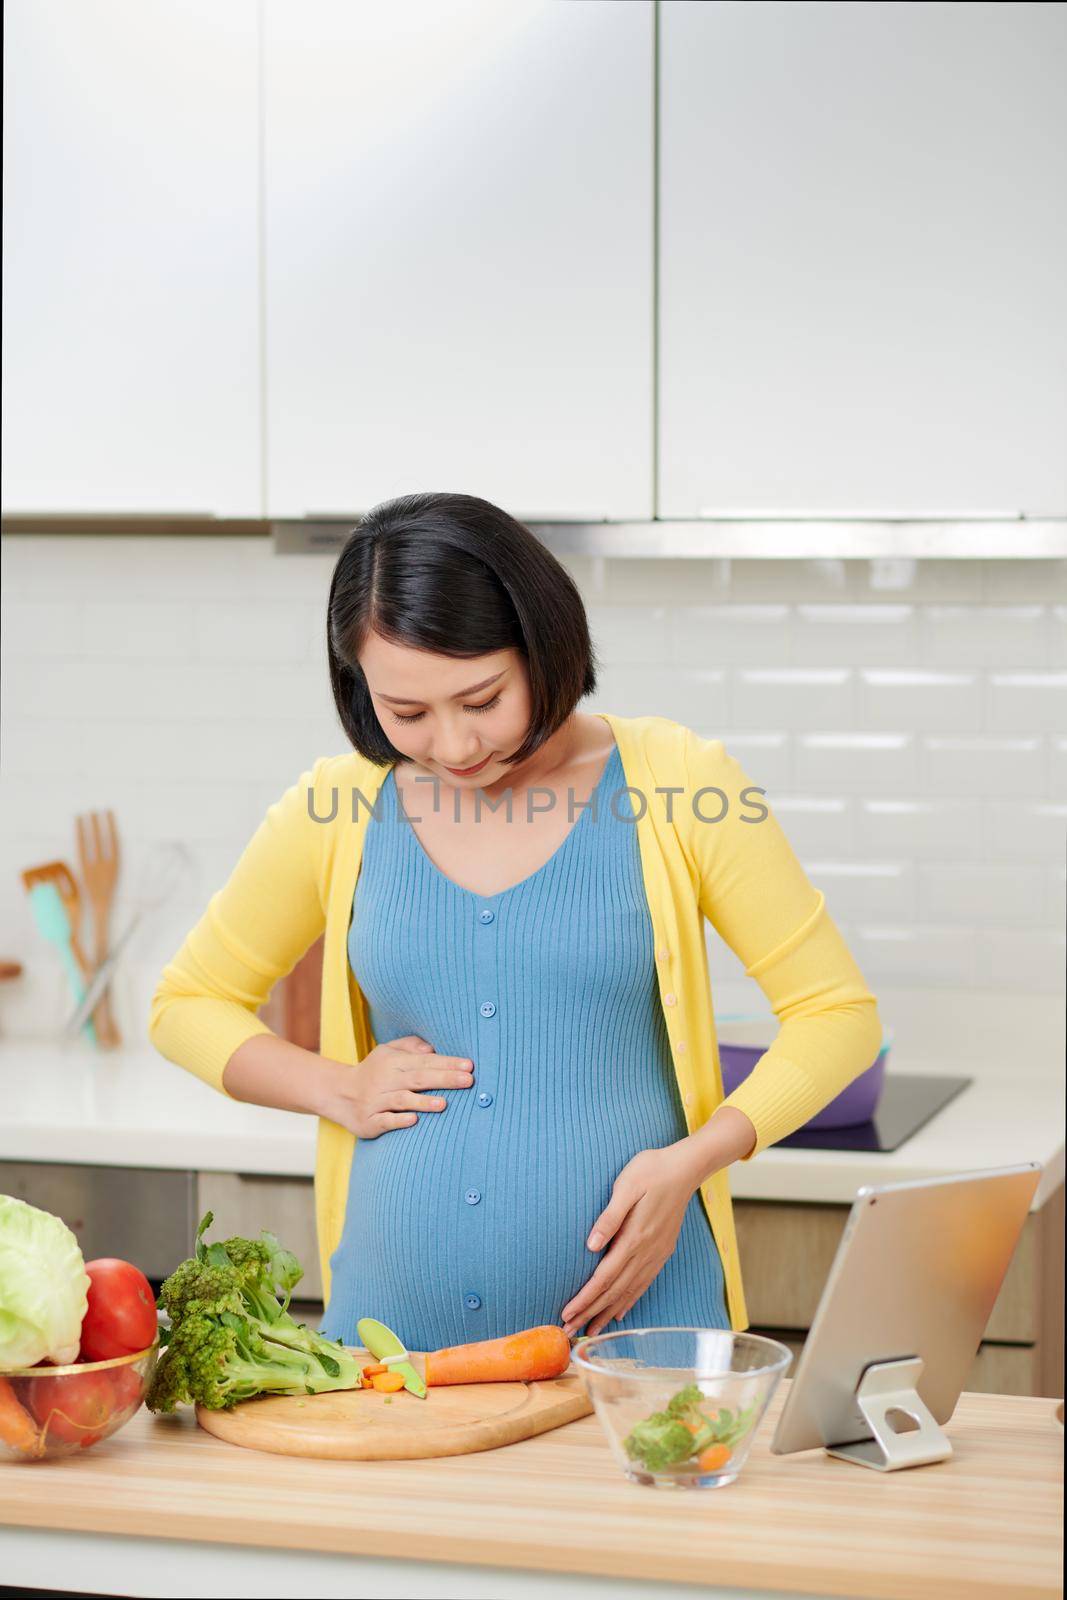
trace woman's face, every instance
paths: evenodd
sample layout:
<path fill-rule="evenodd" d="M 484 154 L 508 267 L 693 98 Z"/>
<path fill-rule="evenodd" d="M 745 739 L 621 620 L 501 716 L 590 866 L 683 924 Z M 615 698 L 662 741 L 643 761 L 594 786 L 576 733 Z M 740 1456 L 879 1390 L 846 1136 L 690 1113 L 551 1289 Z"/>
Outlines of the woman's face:
<path fill-rule="evenodd" d="M 371 631 L 358 655 L 379 722 L 393 745 L 404 755 L 454 784 L 485 787 L 515 770 L 502 764 L 501 757 L 514 753 L 525 740 L 531 718 L 531 701 L 526 663 L 520 652 L 513 648 L 478 657 L 460 659 L 398 645 Z"/>

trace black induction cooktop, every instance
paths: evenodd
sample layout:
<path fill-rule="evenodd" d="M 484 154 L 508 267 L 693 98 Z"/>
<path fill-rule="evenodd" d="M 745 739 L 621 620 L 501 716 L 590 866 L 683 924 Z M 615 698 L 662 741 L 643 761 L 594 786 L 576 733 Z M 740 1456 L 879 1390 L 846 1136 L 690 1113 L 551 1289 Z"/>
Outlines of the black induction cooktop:
<path fill-rule="evenodd" d="M 776 1147 L 889 1153 L 897 1149 L 940 1110 L 974 1081 L 967 1076 L 896 1074 L 887 1072 L 881 1098 L 873 1118 L 867 1122 L 833 1129 L 802 1129 L 776 1142 Z"/>

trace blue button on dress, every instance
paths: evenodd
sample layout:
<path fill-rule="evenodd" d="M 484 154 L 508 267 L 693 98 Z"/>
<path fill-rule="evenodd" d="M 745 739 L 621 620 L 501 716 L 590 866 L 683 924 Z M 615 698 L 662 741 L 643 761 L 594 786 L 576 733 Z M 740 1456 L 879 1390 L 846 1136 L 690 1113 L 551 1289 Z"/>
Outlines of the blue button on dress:
<path fill-rule="evenodd" d="M 368 822 L 348 941 L 351 967 L 366 997 L 377 1042 L 418 1033 L 440 1053 L 474 1060 L 473 1088 L 442 1090 L 448 1109 L 355 1145 L 343 1236 L 331 1260 L 332 1290 L 322 1327 L 330 1336 L 355 1344 L 357 1319 L 368 1315 L 389 1324 L 412 1349 L 429 1350 L 561 1320 L 562 1309 L 593 1272 L 599 1259 L 584 1243 L 622 1168 L 639 1151 L 669 1144 L 687 1133 L 658 995 L 651 923 L 642 876 L 632 801 L 616 746 L 588 805 L 550 859 L 538 871 L 497 895 L 483 896 L 458 886 L 433 864 L 400 806 L 392 771 L 382 786 L 377 817 Z M 675 1252 L 635 1307 L 614 1328 L 685 1324 L 728 1329 L 722 1266 L 699 1193 L 689 1202 Z"/>

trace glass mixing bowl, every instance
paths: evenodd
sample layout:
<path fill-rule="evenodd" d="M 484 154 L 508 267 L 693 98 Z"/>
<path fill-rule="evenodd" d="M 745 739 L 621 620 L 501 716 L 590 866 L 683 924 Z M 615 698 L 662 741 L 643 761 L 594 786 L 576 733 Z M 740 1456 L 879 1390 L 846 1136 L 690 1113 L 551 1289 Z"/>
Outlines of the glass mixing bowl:
<path fill-rule="evenodd" d="M 618 1464 L 629 1479 L 642 1485 L 703 1488 L 720 1487 L 733 1482 L 742 1470 L 755 1433 L 780 1380 L 792 1360 L 792 1352 L 777 1340 L 740 1331 L 692 1328 L 655 1328 L 599 1334 L 578 1343 L 572 1355 Z"/>
<path fill-rule="evenodd" d="M 0 1373 L 0 1457 L 24 1462 L 52 1459 L 85 1450 L 118 1431 L 140 1408 L 154 1370 L 159 1350 L 158 1341 L 146 1350 L 129 1355 L 98 1362 L 60 1366 L 41 1366 Z"/>

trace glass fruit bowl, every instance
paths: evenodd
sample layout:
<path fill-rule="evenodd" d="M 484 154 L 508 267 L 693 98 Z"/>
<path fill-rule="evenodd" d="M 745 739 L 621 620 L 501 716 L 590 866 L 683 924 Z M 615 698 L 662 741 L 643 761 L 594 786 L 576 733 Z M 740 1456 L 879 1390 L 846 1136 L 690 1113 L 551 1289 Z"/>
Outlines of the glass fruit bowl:
<path fill-rule="evenodd" d="M 720 1487 L 735 1481 L 743 1468 L 754 1435 L 781 1378 L 792 1359 L 792 1352 L 779 1341 L 745 1332 L 692 1328 L 656 1328 L 600 1334 L 577 1343 L 572 1355 L 616 1459 L 628 1479 L 641 1485 L 703 1488 Z"/>
<path fill-rule="evenodd" d="M 159 1350 L 158 1339 L 152 1346 L 140 1352 L 103 1361 L 65 1366 L 41 1366 L 0 1373 L 0 1459 L 39 1461 L 71 1455 L 88 1448 L 118 1431 L 139 1410 L 153 1374 Z"/>

